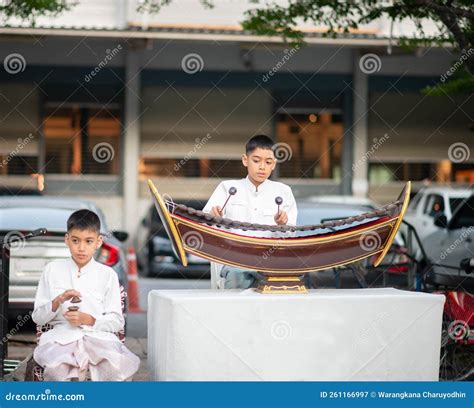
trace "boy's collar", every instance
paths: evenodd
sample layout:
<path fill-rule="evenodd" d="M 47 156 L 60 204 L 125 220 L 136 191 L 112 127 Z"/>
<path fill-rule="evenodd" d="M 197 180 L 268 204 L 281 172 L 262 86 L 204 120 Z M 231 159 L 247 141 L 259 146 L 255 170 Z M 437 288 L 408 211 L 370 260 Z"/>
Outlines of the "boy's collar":
<path fill-rule="evenodd" d="M 269 183 L 268 179 L 267 179 L 258 186 L 258 188 L 253 184 L 248 175 L 247 175 L 245 179 L 247 185 L 252 192 L 259 192 L 259 193 L 263 191 Z"/>
<path fill-rule="evenodd" d="M 90 261 L 86 264 L 80 268 L 79 267 L 72 257 L 70 257 L 70 262 L 74 270 L 76 273 L 79 268 L 81 272 L 81 275 L 88 272 L 93 266 L 95 262 L 96 262 L 94 258 L 92 257 Z"/>

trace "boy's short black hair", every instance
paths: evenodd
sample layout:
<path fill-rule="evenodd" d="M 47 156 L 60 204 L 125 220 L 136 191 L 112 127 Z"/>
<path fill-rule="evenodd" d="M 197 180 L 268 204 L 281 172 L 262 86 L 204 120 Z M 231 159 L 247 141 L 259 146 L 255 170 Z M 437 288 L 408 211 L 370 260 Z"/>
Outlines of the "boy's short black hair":
<path fill-rule="evenodd" d="M 67 223 L 67 230 L 69 233 L 72 229 L 87 230 L 91 230 L 97 233 L 100 233 L 101 224 L 99 218 L 95 212 L 86 209 L 82 209 L 76 211 L 69 216 Z"/>
<path fill-rule="evenodd" d="M 259 135 L 254 136 L 250 139 L 249 139 L 245 147 L 247 155 L 252 152 L 257 148 L 268 149 L 273 149 L 274 143 L 272 139 L 265 135 L 261 134 Z"/>

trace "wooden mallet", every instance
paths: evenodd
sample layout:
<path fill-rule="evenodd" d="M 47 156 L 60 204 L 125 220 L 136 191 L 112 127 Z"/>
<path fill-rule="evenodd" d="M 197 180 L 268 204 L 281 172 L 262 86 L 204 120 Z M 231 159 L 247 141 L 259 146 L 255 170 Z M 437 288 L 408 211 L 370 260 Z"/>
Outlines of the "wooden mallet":
<path fill-rule="evenodd" d="M 236 194 L 237 190 L 235 187 L 230 187 L 228 192 L 229 194 L 229 195 L 226 200 L 222 208 L 221 209 L 221 216 L 223 213 L 224 209 L 227 204 L 228 200 L 229 202 L 230 197 Z"/>
<path fill-rule="evenodd" d="M 283 201 L 282 197 L 278 196 L 275 199 L 275 203 L 276 203 L 278 207 L 277 208 L 277 214 L 279 217 L 280 211 L 280 206 L 283 202 Z"/>

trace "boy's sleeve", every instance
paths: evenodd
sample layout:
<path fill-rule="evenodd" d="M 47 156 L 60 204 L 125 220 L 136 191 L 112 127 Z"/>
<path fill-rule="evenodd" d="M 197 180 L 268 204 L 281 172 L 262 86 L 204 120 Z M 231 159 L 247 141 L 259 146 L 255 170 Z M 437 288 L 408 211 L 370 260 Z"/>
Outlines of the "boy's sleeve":
<path fill-rule="evenodd" d="M 115 333 L 123 329 L 125 321 L 123 317 L 119 282 L 116 273 L 112 269 L 108 282 L 105 294 L 104 308 L 105 310 L 102 315 L 92 315 L 95 319 L 95 324 L 91 327 L 96 330 Z"/>
<path fill-rule="evenodd" d="M 48 323 L 54 319 L 59 312 L 61 308 L 59 306 L 55 313 L 52 310 L 52 303 L 53 299 L 51 297 L 50 286 L 48 281 L 50 266 L 50 264 L 47 264 L 41 276 L 36 293 L 34 305 L 34 309 L 32 314 L 32 318 L 35 323 L 39 325 L 44 325 Z"/>
<path fill-rule="evenodd" d="M 211 211 L 212 207 L 217 206 L 221 206 L 225 203 L 227 193 L 225 187 L 224 182 L 221 182 L 216 188 L 206 204 L 202 211 L 207 213 L 211 213 Z M 225 210 L 224 208 L 224 212 L 225 214 Z"/>
<path fill-rule="evenodd" d="M 288 197 L 288 207 L 287 212 L 288 220 L 287 225 L 296 226 L 297 218 L 297 207 L 295 199 L 292 192 L 291 188 L 289 186 L 289 190 L 287 195 Z"/>

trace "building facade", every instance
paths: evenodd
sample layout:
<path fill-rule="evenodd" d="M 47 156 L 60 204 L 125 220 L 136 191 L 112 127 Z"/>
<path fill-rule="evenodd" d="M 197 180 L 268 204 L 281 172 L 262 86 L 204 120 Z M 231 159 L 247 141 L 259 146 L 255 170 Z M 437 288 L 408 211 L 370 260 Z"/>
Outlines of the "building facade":
<path fill-rule="evenodd" d="M 278 165 L 274 176 L 291 185 L 297 197 L 321 194 L 345 194 L 368 195 L 382 204 L 394 198 L 406 180 L 413 180 L 417 189 L 426 182 L 472 184 L 474 180 L 473 127 L 474 102 L 471 95 L 449 95 L 434 97 L 421 91 L 426 87 L 437 83 L 459 58 L 448 49 L 435 47 L 406 52 L 392 45 L 383 25 L 330 39 L 324 38 L 318 30 L 307 30 L 306 46 L 286 45 L 276 38 L 257 37 L 240 29 L 235 23 L 242 14 L 242 5 L 231 1 L 223 10 L 199 10 L 199 2 L 182 0 L 158 16 L 138 14 L 132 1 L 81 1 L 77 7 L 54 20 L 40 19 L 34 28 L 14 21 L 0 29 L 0 55 L 4 64 L 0 72 L 0 184 L 5 188 L 33 188 L 52 195 L 72 195 L 93 200 L 104 209 L 113 227 L 133 232 L 151 203 L 145 180 L 152 178 L 161 191 L 176 199 L 191 198 L 206 199 L 221 179 L 241 177 L 245 174 L 240 161 L 246 139 L 260 132 L 272 136 L 278 145 Z"/>

